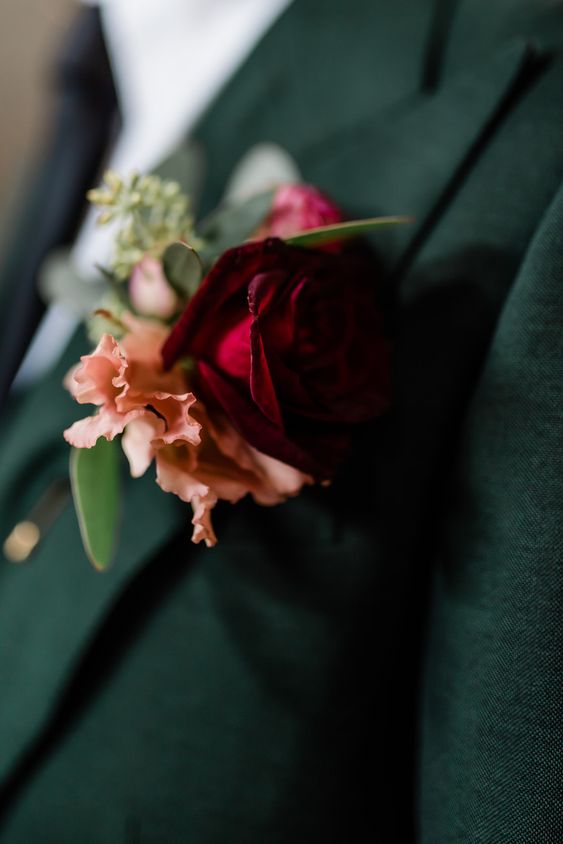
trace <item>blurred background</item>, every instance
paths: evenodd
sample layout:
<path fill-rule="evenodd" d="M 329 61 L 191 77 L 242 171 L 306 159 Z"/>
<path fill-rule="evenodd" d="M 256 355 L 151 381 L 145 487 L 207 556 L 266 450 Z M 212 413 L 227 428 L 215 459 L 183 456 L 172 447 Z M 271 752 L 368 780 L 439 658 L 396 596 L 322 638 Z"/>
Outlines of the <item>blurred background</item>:
<path fill-rule="evenodd" d="M 78 6 L 77 0 L 0 0 L 0 102 L 2 106 L 2 125 L 0 149 L 0 261 L 5 250 L 10 230 L 10 221 L 21 206 L 20 198 L 32 176 L 36 155 L 48 126 L 52 101 L 53 60 L 58 47 L 68 29 Z"/>

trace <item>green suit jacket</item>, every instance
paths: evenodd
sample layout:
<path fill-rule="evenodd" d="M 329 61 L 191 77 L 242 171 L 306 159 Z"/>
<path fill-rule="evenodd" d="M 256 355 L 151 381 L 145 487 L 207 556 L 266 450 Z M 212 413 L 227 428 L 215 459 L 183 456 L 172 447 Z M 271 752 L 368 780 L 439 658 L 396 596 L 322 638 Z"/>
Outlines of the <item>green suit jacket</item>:
<path fill-rule="evenodd" d="M 127 482 L 120 550 L 115 568 L 101 576 L 87 565 L 71 506 L 64 511 L 25 566 L 0 565 L 0 770 L 3 812 L 1 842 L 161 842 L 267 844 L 360 841 L 492 844 L 559 842 L 563 817 L 557 798 L 561 776 L 560 621 L 562 479 L 561 475 L 563 196 L 563 8 L 549 3 L 406 0 L 396 2 L 296 0 L 211 107 L 195 133 L 207 161 L 203 211 L 214 206 L 236 161 L 255 143 L 274 140 L 290 151 L 307 179 L 328 192 L 353 215 L 412 213 L 416 223 L 376 237 L 394 342 L 393 409 L 387 417 L 359 433 L 348 461 L 331 489 L 313 489 L 277 509 L 259 508 L 250 501 L 218 510 L 219 545 L 212 551 L 189 544 L 188 512 L 149 478 Z M 0 517 L 5 536 L 54 479 L 66 473 L 68 454 L 60 432 L 82 413 L 60 387 L 63 374 L 86 346 L 79 335 L 53 375 L 14 404 L 1 430 Z"/>

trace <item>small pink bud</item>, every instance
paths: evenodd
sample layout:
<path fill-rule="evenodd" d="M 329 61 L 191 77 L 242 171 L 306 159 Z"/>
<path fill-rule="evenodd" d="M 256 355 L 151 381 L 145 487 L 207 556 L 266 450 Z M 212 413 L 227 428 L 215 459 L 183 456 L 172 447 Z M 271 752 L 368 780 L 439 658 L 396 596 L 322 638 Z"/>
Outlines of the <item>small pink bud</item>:
<path fill-rule="evenodd" d="M 179 299 L 167 280 L 164 273 L 161 262 L 154 258 L 147 255 L 138 262 L 133 269 L 129 282 L 129 294 L 132 305 L 140 315 L 168 319 L 179 309 L 180 305 Z"/>
<path fill-rule="evenodd" d="M 343 221 L 343 214 L 336 204 L 328 197 L 316 188 L 306 184 L 290 184 L 280 185 L 275 194 L 271 211 L 261 228 L 260 233 L 261 237 L 270 236 L 285 238 L 306 230 L 341 222 Z"/>

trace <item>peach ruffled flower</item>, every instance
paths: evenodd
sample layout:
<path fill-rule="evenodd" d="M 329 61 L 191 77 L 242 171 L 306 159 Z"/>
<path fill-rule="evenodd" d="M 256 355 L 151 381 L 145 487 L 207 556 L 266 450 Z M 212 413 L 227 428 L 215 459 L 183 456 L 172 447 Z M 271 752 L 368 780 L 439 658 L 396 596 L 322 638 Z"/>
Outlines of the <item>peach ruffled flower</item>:
<path fill-rule="evenodd" d="M 78 403 L 98 405 L 99 409 L 96 414 L 76 422 L 64 432 L 65 439 L 77 448 L 91 448 L 101 436 L 109 440 L 122 433 L 133 420 L 142 419 L 153 426 L 165 446 L 178 440 L 198 444 L 200 425 L 189 415 L 196 398 L 187 389 L 180 365 L 165 373 L 161 367 L 160 349 L 169 330 L 159 323 L 138 319 L 126 314 L 121 317 L 128 332 L 119 343 L 110 334 L 104 334 L 93 353 L 82 357 L 80 363 L 69 372 L 64 383 Z"/>
<path fill-rule="evenodd" d="M 167 371 L 163 371 L 160 350 L 169 330 L 163 325 L 126 314 L 121 318 L 128 332 L 118 343 L 109 333 L 103 336 L 94 352 L 81 358 L 81 362 L 68 373 L 65 384 L 78 403 L 98 405 L 98 412 L 73 424 L 64 434 L 66 441 L 78 448 L 90 448 L 102 436 L 109 440 L 122 433 L 122 447 L 128 459 L 132 476 L 140 477 L 155 460 L 157 482 L 164 491 L 173 493 L 192 506 L 193 541 L 212 546 L 217 542 L 211 520 L 211 511 L 219 499 L 235 503 L 249 492 L 259 504 L 271 505 L 280 503 L 299 492 L 303 485 L 314 482 L 309 476 L 257 451 L 247 443 L 223 416 L 210 416 L 205 408 L 186 387 L 186 375 L 178 365 Z"/>
<path fill-rule="evenodd" d="M 210 416 L 203 404 L 198 401 L 192 412 L 201 425 L 201 441 L 197 446 L 187 443 L 165 448 L 155 448 L 153 452 L 156 462 L 157 483 L 166 492 L 171 492 L 192 505 L 194 530 L 192 538 L 195 543 L 204 540 L 209 547 L 217 543 L 211 520 L 211 511 L 220 499 L 234 504 L 249 493 L 260 505 L 276 505 L 299 493 L 304 485 L 313 483 L 313 478 L 298 470 L 259 452 L 246 442 L 225 417 Z M 140 424 L 135 420 L 128 428 L 123 438 L 123 449 L 131 456 L 131 440 L 138 435 Z"/>

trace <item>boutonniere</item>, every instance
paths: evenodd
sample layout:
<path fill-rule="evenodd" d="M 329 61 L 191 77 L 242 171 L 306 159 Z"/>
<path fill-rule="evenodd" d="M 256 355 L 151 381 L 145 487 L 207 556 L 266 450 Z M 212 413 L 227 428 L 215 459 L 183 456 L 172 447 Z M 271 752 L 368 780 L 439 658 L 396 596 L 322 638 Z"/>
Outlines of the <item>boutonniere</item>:
<path fill-rule="evenodd" d="M 248 494 L 260 505 L 277 505 L 314 483 L 329 484 L 343 459 L 356 426 L 380 416 L 389 404 L 389 349 L 376 290 L 377 276 L 369 253 L 354 238 L 377 227 L 406 221 L 398 217 L 345 222 L 339 207 L 314 187 L 293 183 L 223 207 L 196 226 L 189 213 L 189 204 L 176 183 L 150 175 L 125 180 L 109 172 L 102 187 L 89 193 L 90 200 L 101 208 L 99 223 L 116 227 L 112 264 L 103 271 L 108 291 L 87 324 L 95 348 L 68 373 L 64 384 L 78 403 L 95 405 L 96 411 L 63 432 L 71 446 L 71 485 L 86 552 L 96 567 L 105 569 L 114 554 L 119 505 L 119 442 L 134 477 L 142 476 L 154 464 L 158 486 L 191 505 L 192 541 L 216 545 L 211 513 L 219 500 L 235 503 Z"/>

